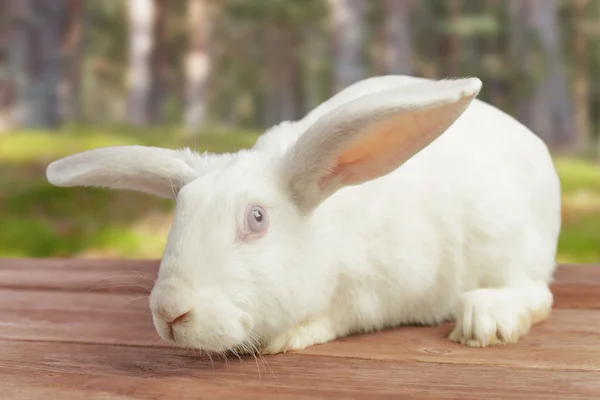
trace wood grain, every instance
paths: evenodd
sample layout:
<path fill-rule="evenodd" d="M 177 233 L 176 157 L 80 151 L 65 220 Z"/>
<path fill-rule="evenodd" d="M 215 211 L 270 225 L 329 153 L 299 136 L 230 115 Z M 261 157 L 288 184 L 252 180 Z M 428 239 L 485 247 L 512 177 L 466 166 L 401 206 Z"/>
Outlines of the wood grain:
<path fill-rule="evenodd" d="M 149 293 L 157 273 L 159 264 L 158 260 L 120 260 L 108 259 L 104 260 L 78 259 L 4 259 L 0 264 L 0 288 L 13 289 L 31 289 L 69 291 L 84 291 Z"/>
<path fill-rule="evenodd" d="M 148 307 L 147 296 L 133 293 L 104 293 L 9 290 L 0 290 L 0 338 L 16 339 L 83 342 L 90 343 L 119 343 L 129 345 L 145 345 L 162 344 L 155 332 Z"/>
<path fill-rule="evenodd" d="M 296 352 L 255 359 L 209 359 L 186 350 L 174 349 L 157 339 L 148 309 L 147 296 L 158 267 L 157 260 L 0 260 L 0 398 L 15 399 L 194 399 L 277 399 L 456 398 L 541 399 L 600 398 L 600 266 L 560 266 L 553 287 L 555 306 L 550 319 L 536 326 L 518 344 L 474 350 L 451 342 L 446 338 L 452 327 L 451 323 L 433 327 L 402 327 L 372 334 L 352 336 Z"/>
<path fill-rule="evenodd" d="M 108 391 L 122 396 L 124 388 L 138 395 L 142 394 L 158 396 L 177 394 L 178 398 L 210 398 L 216 396 L 249 395 L 254 392 L 253 398 L 300 394 L 305 396 L 312 393 L 322 398 L 370 398 L 374 396 L 408 394 L 441 398 L 451 398 L 459 393 L 461 398 L 480 398 L 501 394 L 503 398 L 565 398 L 565 393 L 591 398 L 600 392 L 600 381 L 596 372 L 577 370 L 559 371 L 548 369 L 510 367 L 501 365 L 482 368 L 478 365 L 458 364 L 417 363 L 408 361 L 387 361 L 295 354 L 276 355 L 267 358 L 268 366 L 249 360 L 212 361 L 178 350 L 55 343 L 51 346 L 37 342 L 1 341 L 0 346 L 0 372 L 5 377 L 4 382 L 19 382 L 19 376 L 35 374 L 54 377 L 46 382 L 36 379 L 36 384 L 47 391 L 58 384 L 71 386 L 81 390 Z M 510 384 L 510 391 L 503 391 L 498 385 Z M 21 358 L 20 362 L 6 362 L 5 358 L 17 359 Z"/>

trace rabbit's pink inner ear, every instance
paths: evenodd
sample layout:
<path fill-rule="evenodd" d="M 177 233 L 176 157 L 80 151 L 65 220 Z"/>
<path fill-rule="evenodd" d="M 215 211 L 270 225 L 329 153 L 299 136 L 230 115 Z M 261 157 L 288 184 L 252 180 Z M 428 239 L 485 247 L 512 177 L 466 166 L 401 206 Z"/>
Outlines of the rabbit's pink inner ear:
<path fill-rule="evenodd" d="M 342 185 L 354 185 L 382 176 L 394 170 L 431 143 L 447 129 L 470 102 L 473 98 L 469 97 L 446 105 L 392 115 L 376 122 L 367 125 L 360 133 L 356 135 L 357 139 L 339 153 L 331 171 L 321 179 L 320 185 L 323 190 L 332 180 Z"/>

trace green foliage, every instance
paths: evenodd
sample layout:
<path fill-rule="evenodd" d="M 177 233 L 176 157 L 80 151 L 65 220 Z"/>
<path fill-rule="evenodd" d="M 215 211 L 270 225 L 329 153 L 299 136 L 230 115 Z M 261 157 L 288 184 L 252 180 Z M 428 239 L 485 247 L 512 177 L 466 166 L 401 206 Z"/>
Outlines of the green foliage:
<path fill-rule="evenodd" d="M 263 20 L 276 21 L 280 23 L 304 24 L 308 23 L 312 23 L 328 11 L 327 3 L 320 0 L 265 0 L 258 2 L 250 0 L 230 0 L 225 2 L 226 9 L 234 18 L 248 19 L 252 21 Z"/>
<path fill-rule="evenodd" d="M 150 129 L 143 131 L 120 128 L 78 128 L 70 127 L 54 133 L 40 132 L 21 132 L 2 138 L 0 144 L 0 256 L 35 257 L 85 255 L 123 257 L 160 257 L 172 218 L 173 202 L 144 194 L 125 191 L 112 191 L 96 188 L 57 188 L 47 183 L 44 172 L 49 161 L 74 152 L 104 146 L 130 144 L 158 145 L 173 148 L 190 146 L 201 151 L 224 152 L 252 146 L 259 132 L 230 132 L 215 130 L 205 132 L 196 139 L 196 145 L 177 128 Z M 556 165 L 562 182 L 563 194 L 563 225 L 559 245 L 559 262 L 585 263 L 598 262 L 600 258 L 600 166 L 585 161 L 566 158 L 556 158 Z"/>
<path fill-rule="evenodd" d="M 290 80 L 299 86 L 294 114 L 301 115 L 331 95 L 334 33 L 331 26 L 330 7 L 328 0 L 224 0 L 211 2 L 215 12 L 210 21 L 214 29 L 208 48 L 213 60 L 208 91 L 209 103 L 208 118 L 211 123 L 250 129 L 265 127 L 270 86 L 274 72 L 293 65 L 295 72 Z M 524 29 L 508 12 L 511 2 L 491 0 L 480 1 L 412 0 L 411 5 L 410 28 L 415 74 L 430 77 L 443 77 L 454 75 L 479 76 L 485 83 L 479 97 L 520 118 L 523 100 L 535 90 L 539 82 L 548 72 L 548 62 L 536 46 L 538 32 Z M 128 24 L 127 3 L 123 1 L 85 1 L 85 34 L 83 58 L 83 97 L 84 120 L 96 123 L 107 121 L 114 123 L 125 119 L 128 85 Z M 600 80 L 595 78 L 595 71 L 600 71 L 600 1 L 590 0 L 583 17 L 576 12 L 575 1 L 561 0 L 557 14 L 560 28 L 558 45 L 571 87 L 577 71 L 586 70 L 589 77 L 589 105 L 592 135 L 598 140 L 600 129 Z M 166 34 L 164 50 L 167 106 L 166 123 L 180 123 L 183 116 L 186 84 L 183 65 L 188 47 L 188 1 L 166 1 Z M 386 2 L 382 0 L 365 1 L 365 70 L 372 74 L 384 74 Z M 586 34 L 585 61 L 579 62 L 575 57 L 574 37 L 578 28 Z M 9 73 L 2 58 L 4 43 L 0 43 L 0 78 Z M 514 49 L 527 41 L 527 60 Z M 269 53 L 273 46 L 281 57 L 274 57 Z M 286 37 L 274 46 L 272 39 Z M 449 41 L 459 45 L 449 50 Z M 460 54 L 448 57 L 453 51 Z"/>

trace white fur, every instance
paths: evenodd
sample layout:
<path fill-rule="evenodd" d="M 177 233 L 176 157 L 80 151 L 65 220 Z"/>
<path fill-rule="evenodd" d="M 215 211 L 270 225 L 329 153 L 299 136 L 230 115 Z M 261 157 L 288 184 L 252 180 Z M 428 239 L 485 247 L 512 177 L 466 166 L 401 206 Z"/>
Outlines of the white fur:
<path fill-rule="evenodd" d="M 135 174 L 122 172 L 133 170 L 126 150 L 106 164 L 85 153 L 54 162 L 47 171 L 50 181 L 61 186 L 90 185 L 124 188 L 123 179 L 133 182 L 129 189 L 143 190 L 153 175 L 161 183 L 159 193 L 165 194 L 165 170 L 170 184 L 176 182 L 177 205 L 175 217 L 150 303 L 158 333 L 166 340 L 183 346 L 215 351 L 235 350 L 275 353 L 326 342 L 354 332 L 364 332 L 405 324 L 435 324 L 449 318 L 458 321 L 450 339 L 470 346 L 483 346 L 514 342 L 529 331 L 531 325 L 548 317 L 553 299 L 548 287 L 555 267 L 555 255 L 560 226 L 560 184 L 546 146 L 522 124 L 490 105 L 475 99 L 458 118 L 442 121 L 451 126 L 439 130 L 437 139 L 422 149 L 416 145 L 408 154 L 390 161 L 400 166 L 391 173 L 385 173 L 393 164 L 380 165 L 381 177 L 345 186 L 334 180 L 320 192 L 312 176 L 330 172 L 338 151 L 363 133 L 360 124 L 403 115 L 449 101 L 451 105 L 478 92 L 479 80 L 459 80 L 455 84 L 402 76 L 373 77 L 349 87 L 308 114 L 302 121 L 282 123 L 266 132 L 251 150 L 225 155 L 185 155 L 183 163 L 154 158 L 155 149 L 148 149 L 148 157 L 136 157 Z M 236 240 L 248 204 L 261 204 L 267 209 L 271 228 L 264 237 L 247 242 Z M 354 129 L 351 140 L 330 141 L 327 148 L 320 135 L 344 134 Z M 187 311 L 189 316 L 172 326 L 172 337 L 168 323 Z M 446 84 L 453 89 L 445 94 L 437 84 Z M 302 145 L 323 157 L 311 157 L 311 151 L 300 152 Z M 118 182 L 109 176 L 117 170 Z M 375 106 L 361 118 L 355 116 Z M 68 172 L 86 170 L 85 174 Z"/>

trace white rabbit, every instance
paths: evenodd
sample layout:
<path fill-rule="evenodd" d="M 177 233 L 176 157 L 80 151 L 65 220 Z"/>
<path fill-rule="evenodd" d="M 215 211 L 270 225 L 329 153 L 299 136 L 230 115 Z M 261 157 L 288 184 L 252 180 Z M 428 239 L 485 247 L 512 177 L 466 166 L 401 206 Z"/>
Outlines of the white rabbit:
<path fill-rule="evenodd" d="M 155 327 L 163 339 L 181 346 L 220 352 L 229 350 L 272 353 L 304 348 L 350 334 L 409 324 L 436 324 L 451 318 L 457 323 L 449 339 L 474 347 L 517 342 L 536 323 L 548 318 L 554 300 L 548 285 L 552 279 L 560 224 L 560 183 L 546 145 L 527 128 L 503 112 L 475 98 L 482 85 L 478 78 L 436 81 L 402 76 L 383 76 L 356 83 L 325 102 L 300 121 L 283 123 L 267 131 L 252 149 L 230 154 L 205 154 L 139 146 L 102 148 L 73 155 L 52 163 L 46 172 L 50 182 L 58 186 L 90 185 L 143 191 L 177 199 L 174 219 L 150 301 Z"/>

